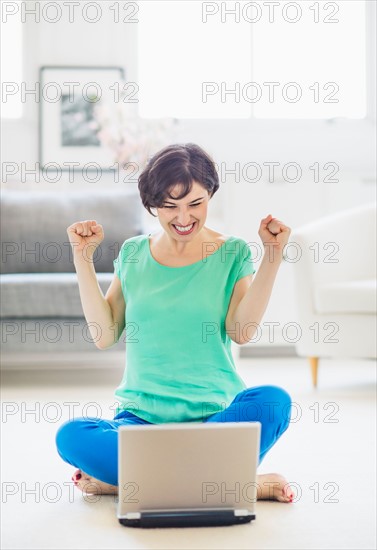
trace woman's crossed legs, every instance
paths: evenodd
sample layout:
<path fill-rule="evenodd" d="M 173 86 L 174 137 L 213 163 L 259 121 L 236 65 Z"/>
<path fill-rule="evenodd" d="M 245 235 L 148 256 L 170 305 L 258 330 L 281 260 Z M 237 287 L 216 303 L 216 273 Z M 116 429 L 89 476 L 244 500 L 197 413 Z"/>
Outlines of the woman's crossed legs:
<path fill-rule="evenodd" d="M 73 479 L 78 488 L 88 493 L 117 494 L 118 490 L 118 428 L 123 425 L 132 424 L 152 424 L 127 411 L 123 411 L 111 420 L 81 417 L 68 421 L 61 425 L 56 435 L 56 445 L 59 454 L 64 461 L 78 468 Z M 229 407 L 206 418 L 203 422 L 220 422 L 259 421 L 261 425 L 261 433 L 259 465 L 267 453 L 289 426 L 291 410 L 291 400 L 289 394 L 280 387 L 268 385 L 248 388 L 237 394 Z M 293 493 L 284 477 L 278 474 L 257 475 L 259 499 L 274 499 L 287 502 L 292 501 Z"/>

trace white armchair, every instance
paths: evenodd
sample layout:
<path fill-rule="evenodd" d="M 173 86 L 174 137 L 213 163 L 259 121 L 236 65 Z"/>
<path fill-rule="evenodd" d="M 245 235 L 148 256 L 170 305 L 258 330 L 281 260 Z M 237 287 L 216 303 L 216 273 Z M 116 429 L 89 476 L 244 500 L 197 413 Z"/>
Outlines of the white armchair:
<path fill-rule="evenodd" d="M 376 203 L 360 206 L 328 216 L 295 229 L 291 232 L 290 243 L 296 243 L 298 260 L 291 264 L 293 268 L 297 308 L 302 335 L 296 344 L 297 355 L 309 358 L 313 385 L 317 386 L 318 363 L 320 357 L 355 358 L 376 358 Z"/>

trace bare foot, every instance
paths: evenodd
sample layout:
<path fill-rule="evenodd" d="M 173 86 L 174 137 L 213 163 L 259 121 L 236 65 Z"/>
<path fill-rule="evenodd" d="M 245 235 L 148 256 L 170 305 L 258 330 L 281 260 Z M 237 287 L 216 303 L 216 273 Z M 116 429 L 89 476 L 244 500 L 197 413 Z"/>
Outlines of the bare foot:
<path fill-rule="evenodd" d="M 279 474 L 271 473 L 273 474 L 265 474 L 257 475 L 257 500 L 276 500 L 282 502 L 292 502 L 295 495 L 289 484 L 285 478 Z M 118 494 L 118 487 L 101 481 L 83 472 L 82 470 L 77 469 L 72 478 L 75 484 L 83 493 L 92 494 Z"/>
<path fill-rule="evenodd" d="M 268 474 L 257 475 L 257 500 L 276 500 L 280 502 L 292 502 L 295 495 L 288 482 L 281 474 L 272 473 Z"/>
<path fill-rule="evenodd" d="M 72 479 L 76 487 L 84 493 L 89 494 L 99 494 L 103 495 L 108 494 L 118 494 L 118 487 L 101 481 L 94 478 L 83 472 L 82 470 L 78 469 L 73 475 Z"/>

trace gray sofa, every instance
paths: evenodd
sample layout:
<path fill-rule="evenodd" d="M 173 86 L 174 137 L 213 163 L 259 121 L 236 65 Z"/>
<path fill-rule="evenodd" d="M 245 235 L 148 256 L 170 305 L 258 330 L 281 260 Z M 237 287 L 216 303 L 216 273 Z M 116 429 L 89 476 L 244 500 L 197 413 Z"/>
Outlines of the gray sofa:
<path fill-rule="evenodd" d="M 76 354 L 87 352 L 103 356 L 103 352 L 96 347 L 91 336 L 83 313 L 71 247 L 66 230 L 69 225 L 78 220 L 94 219 L 104 227 L 105 238 L 95 253 L 94 262 L 100 287 L 105 295 L 113 276 L 113 262 L 124 240 L 143 233 L 143 206 L 137 189 L 113 189 L 109 186 L 105 191 L 82 190 L 66 192 L 36 192 L 1 190 L 1 245 L 2 249 L 0 282 L 1 294 L 1 304 L 2 366 L 6 368 L 14 360 L 27 362 L 36 357 L 48 359 L 53 358 L 75 357 L 76 361 L 82 356 Z M 108 353 L 125 350 L 125 331 L 118 343 L 108 349 Z"/>

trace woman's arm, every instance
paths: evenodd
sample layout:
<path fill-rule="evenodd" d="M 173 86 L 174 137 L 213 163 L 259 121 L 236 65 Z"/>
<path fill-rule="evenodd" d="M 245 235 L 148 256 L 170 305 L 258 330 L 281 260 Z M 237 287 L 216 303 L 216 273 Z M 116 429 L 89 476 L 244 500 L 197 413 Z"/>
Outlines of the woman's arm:
<path fill-rule="evenodd" d="M 93 261 L 95 251 L 104 238 L 103 227 L 94 220 L 77 221 L 67 228 L 67 232 L 73 251 L 73 260 L 77 275 L 80 297 L 85 318 L 91 335 L 97 348 L 104 349 L 116 343 L 120 335 L 119 329 L 123 330 L 125 307 L 122 303 L 121 286 L 120 282 L 116 276 L 105 298 L 98 282 Z M 117 323 L 113 319 L 115 310 Z"/>
<path fill-rule="evenodd" d="M 241 345 L 246 343 L 252 339 L 262 319 L 269 302 L 276 276 L 282 260 L 282 258 L 277 258 L 274 262 L 270 262 L 269 254 L 265 253 L 259 268 L 252 283 L 234 311 L 231 319 L 227 320 L 227 324 L 226 329 L 228 334 L 232 334 L 232 339 Z"/>
<path fill-rule="evenodd" d="M 81 301 L 84 314 L 90 332 L 96 347 L 102 351 L 117 343 L 125 326 L 125 304 L 122 293 L 121 284 L 117 276 L 115 275 L 105 297 L 99 285 L 93 263 L 85 260 L 80 255 L 76 255 L 74 261 L 77 276 Z"/>
<path fill-rule="evenodd" d="M 261 221 L 259 232 L 258 232 L 265 248 L 265 252 L 259 269 L 253 281 L 233 312 L 230 319 L 227 318 L 227 323 L 226 330 L 233 335 L 232 339 L 239 344 L 244 344 L 252 339 L 262 319 L 268 304 L 270 298 L 277 273 L 282 261 L 282 253 L 285 245 L 287 244 L 291 230 L 281 222 L 270 215 Z"/>

